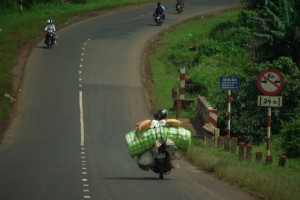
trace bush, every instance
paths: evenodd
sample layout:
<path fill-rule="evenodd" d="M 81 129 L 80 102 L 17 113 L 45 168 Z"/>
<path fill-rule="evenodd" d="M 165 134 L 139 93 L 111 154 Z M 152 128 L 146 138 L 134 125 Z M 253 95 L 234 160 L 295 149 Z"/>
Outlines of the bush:
<path fill-rule="evenodd" d="M 284 148 L 286 155 L 290 158 L 300 158 L 300 119 L 296 119 L 296 120 L 289 122 L 288 122 L 283 125 L 283 129 L 281 131 L 281 135 L 283 138 L 282 148 Z"/>

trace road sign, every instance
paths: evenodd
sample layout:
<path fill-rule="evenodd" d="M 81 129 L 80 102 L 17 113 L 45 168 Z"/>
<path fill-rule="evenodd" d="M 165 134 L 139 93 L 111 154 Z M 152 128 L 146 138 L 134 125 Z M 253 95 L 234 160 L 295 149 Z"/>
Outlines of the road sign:
<path fill-rule="evenodd" d="M 220 80 L 220 88 L 223 89 L 238 89 L 240 85 L 240 77 L 221 77 Z"/>
<path fill-rule="evenodd" d="M 279 71 L 272 69 L 268 69 L 263 71 L 259 74 L 259 76 L 257 82 L 258 89 L 264 94 L 267 95 L 271 96 L 275 95 L 281 91 L 284 85 L 284 80 L 283 76 Z"/>
<path fill-rule="evenodd" d="M 282 107 L 282 96 L 268 96 L 260 95 L 258 96 L 258 100 L 257 102 L 258 106 L 273 107 Z"/>

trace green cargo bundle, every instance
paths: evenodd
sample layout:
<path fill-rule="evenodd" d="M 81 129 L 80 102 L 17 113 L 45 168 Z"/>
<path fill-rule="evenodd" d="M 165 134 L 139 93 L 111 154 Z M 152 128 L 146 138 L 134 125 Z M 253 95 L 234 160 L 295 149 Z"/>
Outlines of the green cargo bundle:
<path fill-rule="evenodd" d="M 126 134 L 125 138 L 127 143 L 128 150 L 129 156 L 133 157 L 137 156 L 146 151 L 153 148 L 156 140 L 160 139 L 161 135 L 164 139 L 167 138 L 171 139 L 175 144 L 178 149 L 185 153 L 188 149 L 190 145 L 191 141 L 191 132 L 181 127 L 164 126 L 164 127 L 155 128 L 151 129 L 148 129 L 142 132 L 132 131 Z"/>

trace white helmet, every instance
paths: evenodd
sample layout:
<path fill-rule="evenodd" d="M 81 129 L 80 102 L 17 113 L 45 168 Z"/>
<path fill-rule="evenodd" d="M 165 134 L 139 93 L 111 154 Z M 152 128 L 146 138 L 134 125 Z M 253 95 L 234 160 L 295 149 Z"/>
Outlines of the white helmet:
<path fill-rule="evenodd" d="M 47 22 L 47 24 L 53 23 L 53 20 L 52 19 L 48 19 Z"/>

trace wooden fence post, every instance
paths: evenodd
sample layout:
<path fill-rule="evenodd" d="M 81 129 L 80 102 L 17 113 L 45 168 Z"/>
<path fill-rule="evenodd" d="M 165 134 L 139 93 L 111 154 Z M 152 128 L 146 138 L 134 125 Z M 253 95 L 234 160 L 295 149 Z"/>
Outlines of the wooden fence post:
<path fill-rule="evenodd" d="M 283 155 L 280 155 L 278 166 L 281 167 L 285 167 L 287 156 Z"/>
<path fill-rule="evenodd" d="M 239 160 L 243 161 L 244 159 L 244 154 L 245 150 L 244 152 L 245 144 L 244 142 L 240 142 L 239 145 Z"/>
<path fill-rule="evenodd" d="M 232 137 L 232 144 L 231 149 L 231 153 L 236 153 L 238 138 L 236 137 Z"/>
<path fill-rule="evenodd" d="M 246 159 L 249 161 L 251 161 L 252 157 L 252 145 L 251 144 L 247 144 L 246 149 Z"/>
<path fill-rule="evenodd" d="M 217 147 L 220 148 L 222 148 L 224 145 L 224 137 L 223 136 L 219 136 L 218 139 Z"/>
<path fill-rule="evenodd" d="M 262 159 L 262 152 L 256 152 L 256 161 L 261 161 Z"/>

